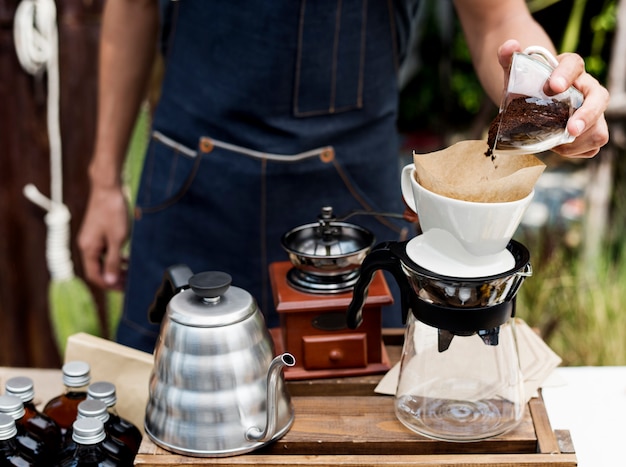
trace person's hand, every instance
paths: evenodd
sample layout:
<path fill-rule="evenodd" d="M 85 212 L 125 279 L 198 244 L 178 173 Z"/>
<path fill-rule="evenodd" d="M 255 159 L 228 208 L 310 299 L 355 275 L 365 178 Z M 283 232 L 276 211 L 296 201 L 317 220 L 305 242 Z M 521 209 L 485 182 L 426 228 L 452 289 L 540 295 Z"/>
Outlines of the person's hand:
<path fill-rule="evenodd" d="M 609 102 L 609 93 L 597 80 L 585 71 L 585 65 L 583 59 L 579 55 L 571 53 L 565 53 L 556 57 L 560 64 L 554 69 L 549 81 L 550 90 L 555 94 L 565 91 L 568 87 L 573 86 L 583 93 L 584 99 L 583 105 L 573 113 L 567 124 L 567 131 L 576 138 L 573 142 L 555 147 L 551 150 L 565 157 L 589 158 L 595 156 L 608 141 L 609 136 L 608 129 L 604 114 Z M 521 44 L 514 40 L 508 40 L 498 49 L 498 59 L 506 74 L 508 74 L 513 52 L 522 52 Z"/>
<path fill-rule="evenodd" d="M 100 287 L 118 290 L 124 289 L 124 266 L 126 261 L 122 256 L 122 250 L 128 234 L 129 224 L 127 202 L 121 187 L 101 187 L 93 186 L 91 191 L 85 216 L 78 237 L 78 245 L 81 251 L 84 269 L 87 280 Z"/>

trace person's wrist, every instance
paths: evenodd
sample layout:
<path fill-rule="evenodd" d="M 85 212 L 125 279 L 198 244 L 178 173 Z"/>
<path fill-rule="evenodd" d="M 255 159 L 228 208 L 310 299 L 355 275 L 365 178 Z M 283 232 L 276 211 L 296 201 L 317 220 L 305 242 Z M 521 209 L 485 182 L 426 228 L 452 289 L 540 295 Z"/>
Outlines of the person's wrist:
<path fill-rule="evenodd" d="M 107 163 L 101 163 L 96 159 L 88 166 L 88 175 L 92 188 L 111 189 L 120 189 L 122 186 L 122 180 L 121 171 L 118 169 L 117 164 Z"/>

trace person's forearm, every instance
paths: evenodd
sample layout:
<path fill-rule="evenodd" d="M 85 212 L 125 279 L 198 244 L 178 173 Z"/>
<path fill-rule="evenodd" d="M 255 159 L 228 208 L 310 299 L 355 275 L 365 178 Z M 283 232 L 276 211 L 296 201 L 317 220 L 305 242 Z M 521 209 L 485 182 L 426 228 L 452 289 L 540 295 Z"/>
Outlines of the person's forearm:
<path fill-rule="evenodd" d="M 507 39 L 515 39 L 520 42 L 522 48 L 532 45 L 540 45 L 554 52 L 554 47 L 549 37 L 538 23 L 530 15 L 523 0 L 453 0 L 459 15 L 477 74 L 485 90 L 497 106 L 502 98 L 504 76 L 500 65 L 497 59 L 497 50 Z"/>
<path fill-rule="evenodd" d="M 145 97 L 146 87 L 155 55 L 158 26 L 158 6 L 156 0 L 108 0 L 104 11 L 100 47 L 99 70 L 98 111 L 94 154 L 89 171 L 92 184 L 108 187 L 119 185 L 121 169 L 140 105 Z"/>

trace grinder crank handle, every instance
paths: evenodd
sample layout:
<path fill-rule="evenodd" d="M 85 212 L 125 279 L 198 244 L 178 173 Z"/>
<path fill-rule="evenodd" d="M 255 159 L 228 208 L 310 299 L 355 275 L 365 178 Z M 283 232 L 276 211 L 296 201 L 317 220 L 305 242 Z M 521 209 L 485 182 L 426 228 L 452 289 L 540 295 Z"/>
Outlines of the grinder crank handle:
<path fill-rule="evenodd" d="M 157 291 L 153 300 L 148 310 L 148 316 L 149 322 L 156 324 L 160 324 L 162 320 L 169 302 L 174 296 L 184 289 L 189 288 L 189 280 L 193 275 L 192 270 L 187 265 L 181 264 L 177 264 L 169 267 L 165 270 L 160 287 Z"/>
<path fill-rule="evenodd" d="M 373 248 L 366 257 L 361 265 L 359 278 L 354 288 L 352 300 L 348 307 L 346 314 L 346 318 L 347 326 L 351 329 L 355 329 L 360 326 L 363 320 L 362 313 L 368 293 L 369 287 L 377 270 L 381 269 L 389 271 L 394 277 L 400 289 L 402 316 L 402 322 L 406 323 L 407 314 L 412 305 L 411 300 L 412 292 L 407 278 L 402 270 L 400 258 L 398 254 L 405 246 L 407 242 L 383 242 Z"/>

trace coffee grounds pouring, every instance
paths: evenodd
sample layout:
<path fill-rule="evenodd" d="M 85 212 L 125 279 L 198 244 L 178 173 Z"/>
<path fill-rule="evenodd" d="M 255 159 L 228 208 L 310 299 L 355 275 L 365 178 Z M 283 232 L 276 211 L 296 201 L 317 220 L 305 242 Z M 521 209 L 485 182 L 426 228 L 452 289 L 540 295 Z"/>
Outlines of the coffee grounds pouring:
<path fill-rule="evenodd" d="M 569 116 L 570 109 L 567 103 L 551 99 L 542 99 L 534 97 L 522 96 L 511 100 L 504 110 L 498 114 L 490 124 L 487 141 L 488 147 L 485 156 L 495 159 L 493 151 L 496 147 L 503 150 L 516 149 L 525 145 L 539 143 L 554 135 L 561 133 L 566 126 Z"/>

